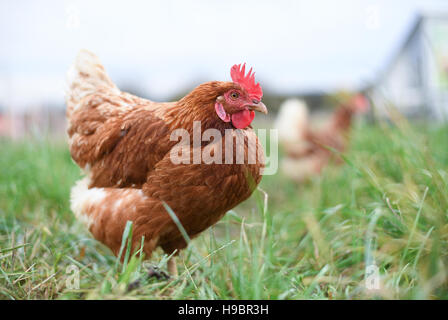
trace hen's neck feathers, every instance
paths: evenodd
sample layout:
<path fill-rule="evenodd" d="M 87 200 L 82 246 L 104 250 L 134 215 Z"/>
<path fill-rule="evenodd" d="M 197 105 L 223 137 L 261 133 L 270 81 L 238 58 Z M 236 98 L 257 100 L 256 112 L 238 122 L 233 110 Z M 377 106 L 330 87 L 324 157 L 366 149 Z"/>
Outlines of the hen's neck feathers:
<path fill-rule="evenodd" d="M 180 100 L 176 102 L 172 108 L 165 113 L 165 119 L 173 130 L 181 128 L 186 130 L 190 133 L 192 133 L 194 121 L 200 121 L 202 131 L 210 128 L 214 128 L 222 131 L 233 128 L 232 124 L 224 122 L 217 116 L 215 109 L 215 104 L 217 97 L 223 94 L 230 89 L 235 88 L 235 84 L 231 82 L 222 82 L 214 81 L 201 84 Z"/>
<path fill-rule="evenodd" d="M 354 113 L 352 108 L 351 107 L 347 105 L 343 105 L 336 110 L 333 116 L 332 125 L 334 129 L 338 130 L 347 131 L 350 129 L 352 118 Z"/>

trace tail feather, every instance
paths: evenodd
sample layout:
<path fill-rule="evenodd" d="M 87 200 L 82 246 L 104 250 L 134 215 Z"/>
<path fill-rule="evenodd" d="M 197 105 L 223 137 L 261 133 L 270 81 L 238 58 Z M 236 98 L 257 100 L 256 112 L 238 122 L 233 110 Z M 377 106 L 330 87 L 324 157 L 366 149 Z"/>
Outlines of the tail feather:
<path fill-rule="evenodd" d="M 304 138 L 308 128 L 309 123 L 308 109 L 306 104 L 303 100 L 295 99 L 289 99 L 282 104 L 278 115 L 275 121 L 274 127 L 278 130 L 278 135 L 280 143 L 286 148 L 293 146 L 297 148 L 298 145 L 305 143 Z"/>
<path fill-rule="evenodd" d="M 145 196 L 141 189 L 127 188 L 89 188 L 89 179 L 86 177 L 77 182 L 73 189 L 72 187 L 70 200 L 71 208 L 78 220 L 84 223 L 95 238 L 106 245 L 117 255 L 121 246 L 122 235 L 127 221 L 133 221 L 133 248 L 140 245 L 141 238 L 145 235 L 145 245 L 144 250 L 148 258 L 157 244 L 160 232 L 166 223 L 171 221 L 170 217 L 163 207 L 160 201 Z M 151 215 L 147 214 L 151 211 Z"/>
<path fill-rule="evenodd" d="M 78 54 L 73 65 L 72 65 L 67 74 L 66 100 L 67 108 L 67 114 L 70 115 L 77 107 L 83 98 L 95 92 L 101 88 L 106 88 L 119 95 L 120 91 L 107 74 L 98 57 L 89 51 L 85 50 L 81 50 Z"/>

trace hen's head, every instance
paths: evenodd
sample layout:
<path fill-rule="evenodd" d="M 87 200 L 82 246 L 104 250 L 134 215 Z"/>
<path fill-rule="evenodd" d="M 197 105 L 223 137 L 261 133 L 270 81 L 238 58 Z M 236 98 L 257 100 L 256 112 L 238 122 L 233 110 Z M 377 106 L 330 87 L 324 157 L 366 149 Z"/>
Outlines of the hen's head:
<path fill-rule="evenodd" d="M 350 100 L 349 105 L 351 109 L 354 113 L 358 113 L 362 114 L 367 112 L 369 109 L 369 104 L 370 106 L 368 99 L 362 94 L 357 94 Z"/>
<path fill-rule="evenodd" d="M 215 105 L 215 112 L 222 121 L 227 122 L 231 122 L 234 127 L 240 129 L 245 128 L 250 125 L 253 120 L 255 115 L 254 111 L 258 111 L 267 114 L 267 108 L 261 101 L 263 93 L 260 84 L 255 82 L 254 74 L 251 68 L 247 74 L 245 74 L 245 63 L 243 66 L 239 65 L 234 65 L 231 69 L 231 77 L 233 81 L 231 85 L 226 86 L 224 91 L 216 98 Z"/>
<path fill-rule="evenodd" d="M 216 126 L 216 122 L 225 125 L 219 127 L 228 127 L 230 124 L 237 129 L 242 129 L 248 127 L 253 120 L 255 115 L 254 111 L 258 111 L 267 114 L 267 108 L 261 101 L 263 93 L 259 83 L 255 83 L 254 74 L 251 69 L 247 75 L 245 73 L 245 65 L 234 65 L 231 70 L 231 74 L 232 82 L 214 81 L 208 82 L 201 84 L 180 100 L 178 104 L 185 113 L 185 117 L 191 115 L 194 120 L 198 120 L 207 119 L 208 123 Z M 173 109 L 172 117 L 178 117 L 176 113 L 178 109 Z"/>

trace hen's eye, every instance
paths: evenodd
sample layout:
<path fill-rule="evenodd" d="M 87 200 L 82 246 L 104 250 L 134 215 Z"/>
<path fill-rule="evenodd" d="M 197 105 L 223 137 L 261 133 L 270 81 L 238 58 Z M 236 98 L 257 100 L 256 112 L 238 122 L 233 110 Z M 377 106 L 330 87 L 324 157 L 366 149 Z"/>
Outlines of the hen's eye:
<path fill-rule="evenodd" d="M 232 92 L 230 96 L 231 96 L 232 99 L 237 99 L 239 96 L 240 95 L 236 92 Z"/>

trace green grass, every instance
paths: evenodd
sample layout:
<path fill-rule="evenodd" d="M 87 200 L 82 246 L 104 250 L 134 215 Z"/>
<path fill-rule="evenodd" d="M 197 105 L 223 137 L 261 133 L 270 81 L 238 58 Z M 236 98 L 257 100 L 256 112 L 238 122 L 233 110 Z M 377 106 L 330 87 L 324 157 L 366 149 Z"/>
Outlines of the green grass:
<path fill-rule="evenodd" d="M 264 177 L 259 190 L 247 201 L 230 212 L 215 226 L 193 241 L 178 259 L 179 278 L 169 280 L 148 279 L 145 275 L 149 263 L 165 268 L 167 257 L 158 250 L 149 262 L 127 255 L 125 238 L 122 247 L 128 263 L 122 266 L 107 248 L 95 241 L 71 213 L 69 207 L 69 189 L 79 177 L 79 169 L 72 163 L 65 143 L 36 140 L 18 143 L 2 140 L 0 144 L 0 298 L 5 299 L 344 299 L 376 298 L 389 299 L 448 299 L 447 265 L 448 261 L 448 188 L 448 126 L 418 127 L 400 121 L 396 126 L 385 125 L 357 127 L 353 132 L 352 146 L 343 166 L 326 168 L 322 176 L 298 186 L 281 174 Z M 367 290 L 364 282 L 366 263 L 378 265 L 380 276 L 380 290 Z M 79 289 L 70 289 L 72 269 L 79 269 Z"/>

